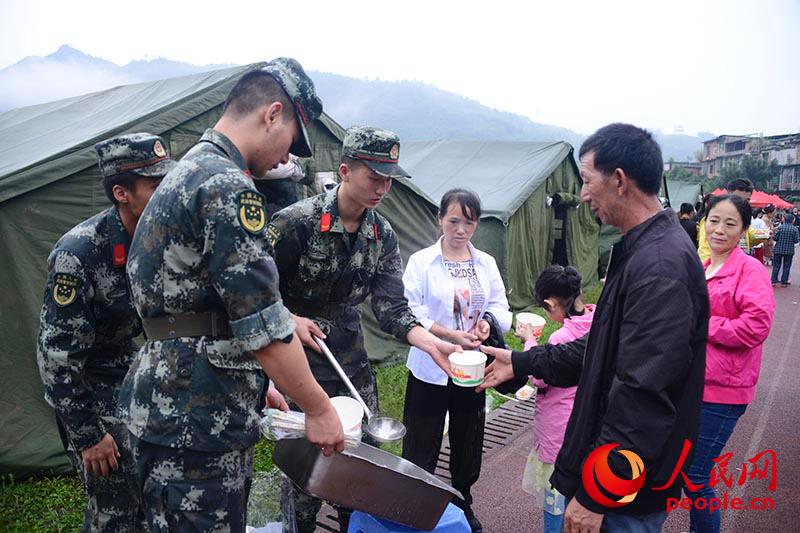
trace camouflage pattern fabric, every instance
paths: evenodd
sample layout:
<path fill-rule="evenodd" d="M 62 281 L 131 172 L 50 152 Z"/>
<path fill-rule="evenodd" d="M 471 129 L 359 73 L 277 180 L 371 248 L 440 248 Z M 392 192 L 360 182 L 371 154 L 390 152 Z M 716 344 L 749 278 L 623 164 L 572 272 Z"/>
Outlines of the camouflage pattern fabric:
<path fill-rule="evenodd" d="M 71 462 L 84 486 L 87 503 L 84 513 L 83 532 L 105 532 L 112 533 L 143 532 L 148 531 L 144 513 L 141 505 L 139 491 L 136 479 L 137 472 L 130 442 L 130 434 L 120 421 L 112 417 L 103 417 L 104 426 L 114 439 L 120 452 L 117 471 L 110 470 L 108 478 L 85 471 L 81 454 L 70 444 L 67 451 Z M 65 427 L 65 431 L 69 436 L 69 429 Z"/>
<path fill-rule="evenodd" d="M 300 130 L 301 136 L 290 148 L 290 152 L 299 157 L 311 157 L 313 154 L 307 130 L 308 123 L 319 118 L 323 108 L 321 100 L 317 96 L 313 82 L 304 71 L 300 63 L 291 58 L 283 57 L 272 60 L 261 69 L 272 76 L 282 87 L 295 107 L 295 113 Z"/>
<path fill-rule="evenodd" d="M 146 177 L 162 177 L 175 166 L 175 162 L 170 159 L 166 145 L 161 137 L 147 133 L 134 133 L 105 140 L 95 145 L 99 165 L 102 175 L 106 178 L 125 173 L 132 173 Z"/>
<path fill-rule="evenodd" d="M 139 440 L 131 436 L 139 478 L 145 480 L 142 490 L 142 501 L 150 531 L 156 533 L 182 531 L 211 532 L 245 532 L 247 503 L 252 477 L 254 447 L 224 452 L 200 452 L 179 448 L 164 447 Z"/>
<path fill-rule="evenodd" d="M 374 171 L 382 176 L 394 178 L 401 177 L 412 177 L 398 165 L 400 149 L 399 137 L 393 132 L 369 126 L 354 126 L 347 129 L 343 142 L 342 155 L 362 162 L 368 166 Z"/>
<path fill-rule="evenodd" d="M 315 532 L 316 517 L 322 505 L 322 501 L 307 494 L 293 484 L 287 477 L 282 485 L 281 503 L 284 517 L 294 514 L 298 533 Z M 372 412 L 379 412 L 377 386 L 374 372 L 370 365 L 355 374 L 348 376 L 366 404 Z M 320 381 L 320 384 L 329 397 L 340 396 L 350 396 L 350 392 L 342 381 L 338 379 L 334 381 Z M 366 443 L 376 447 L 381 445 L 364 431 L 362 439 Z M 348 520 L 351 510 L 337 507 L 341 519 Z M 297 406 L 290 402 L 290 409 L 298 410 Z M 346 523 L 341 530 L 347 531 Z M 285 517 L 283 522 L 288 522 Z"/>
<path fill-rule="evenodd" d="M 348 375 L 354 375 L 370 364 L 363 343 L 363 335 L 357 306 L 370 296 L 372 308 L 382 330 L 405 342 L 408 332 L 419 323 L 409 308 L 403 293 L 402 273 L 403 267 L 396 235 L 388 222 L 374 210 L 368 209 L 352 243 L 338 215 L 337 187 L 328 192 L 297 203 L 277 213 L 269 225 L 268 233 L 280 275 L 280 290 L 289 309 L 295 314 L 312 319 L 328 337 L 326 342 Z M 310 349 L 305 349 L 312 371 L 318 381 L 335 381 L 339 378 L 326 359 Z"/>
<path fill-rule="evenodd" d="M 244 172 L 246 166 L 243 156 L 228 138 L 211 128 L 164 179 L 141 216 L 131 247 L 128 270 L 135 306 L 143 319 L 214 311 L 228 316 L 234 338 L 182 337 L 146 343 L 138 354 L 119 394 L 120 416 L 138 439 L 163 446 L 205 452 L 222 452 L 250 448 L 259 438 L 257 409 L 266 378 L 252 352 L 293 334 L 295 325 L 290 313 L 282 304 L 278 290 L 278 274 L 266 240 L 265 200 Z"/>
<path fill-rule="evenodd" d="M 85 526 L 91 530 L 123 530 L 135 520 L 138 501 L 125 480 L 131 478 L 132 472 L 128 466 L 131 454 L 126 439 L 119 439 L 119 422 L 115 417 L 117 391 L 138 349 L 133 339 L 142 332 L 141 322 L 133 306 L 125 274 L 125 258 L 129 240 L 116 208 L 112 207 L 88 219 L 66 233 L 56 244 L 48 259 L 48 278 L 45 290 L 37 346 L 37 360 L 45 391 L 45 399 L 54 408 L 67 437 L 68 450 L 86 488 L 88 503 Z M 120 469 L 109 480 L 88 476 L 84 472 L 80 452 L 98 443 L 107 432 L 114 436 L 120 453 Z"/>

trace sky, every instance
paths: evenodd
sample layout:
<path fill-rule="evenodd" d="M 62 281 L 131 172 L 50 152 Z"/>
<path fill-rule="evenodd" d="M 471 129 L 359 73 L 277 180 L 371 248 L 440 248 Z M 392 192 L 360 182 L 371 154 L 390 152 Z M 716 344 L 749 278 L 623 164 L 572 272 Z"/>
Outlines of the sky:
<path fill-rule="evenodd" d="M 162 57 L 195 64 L 226 63 L 242 64 L 285 56 L 296 57 L 305 68 L 366 79 L 422 81 L 502 110 L 514 112 L 538 121 L 588 133 L 610 122 L 623 121 L 671 133 L 679 126 L 687 133 L 776 134 L 800 131 L 800 0 L 661 1 L 495 0 L 488 2 L 417 1 L 383 2 L 297 0 L 289 2 L 227 0 L 223 2 L 171 0 L 124 2 L 94 1 L 0 0 L 0 69 L 30 55 L 49 55 L 65 43 L 89 54 L 123 64 L 133 60 Z"/>

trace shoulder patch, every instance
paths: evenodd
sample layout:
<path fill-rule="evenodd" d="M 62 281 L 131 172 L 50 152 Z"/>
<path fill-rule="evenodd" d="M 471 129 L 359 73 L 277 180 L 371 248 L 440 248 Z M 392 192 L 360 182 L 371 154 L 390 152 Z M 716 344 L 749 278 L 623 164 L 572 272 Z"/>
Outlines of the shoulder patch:
<path fill-rule="evenodd" d="M 73 303 L 76 299 L 77 295 L 77 291 L 80 281 L 76 275 L 61 273 L 55 275 L 53 290 L 53 298 L 56 304 L 61 307 L 66 307 Z"/>
<path fill-rule="evenodd" d="M 238 196 L 238 215 L 241 225 L 250 233 L 255 235 L 260 234 L 266 225 L 265 201 L 265 197 L 257 191 L 243 191 Z"/>
<path fill-rule="evenodd" d="M 274 248 L 280 236 L 278 228 L 273 224 L 269 224 L 267 229 L 268 237 L 268 241 L 271 247 Z"/>

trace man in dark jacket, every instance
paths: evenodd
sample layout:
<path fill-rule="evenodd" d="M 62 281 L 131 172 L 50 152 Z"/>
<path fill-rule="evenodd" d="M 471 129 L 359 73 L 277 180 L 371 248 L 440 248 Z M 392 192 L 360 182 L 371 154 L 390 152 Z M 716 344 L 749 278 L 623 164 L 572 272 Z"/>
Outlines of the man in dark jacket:
<path fill-rule="evenodd" d="M 597 131 L 580 148 L 582 199 L 597 217 L 621 230 L 624 238 L 614 247 L 604 290 L 597 306 L 590 334 L 569 344 L 538 346 L 522 353 L 485 347 L 485 352 L 496 357 L 481 388 L 493 387 L 516 376 L 533 375 L 556 387 L 579 386 L 551 484 L 570 500 L 565 513 L 565 532 L 624 531 L 659 531 L 666 517 L 666 499 L 680 497 L 682 478 L 677 471 L 686 440 L 693 444 L 697 436 L 705 370 L 705 351 L 709 306 L 704 275 L 697 254 L 672 210 L 662 210 L 657 197 L 662 170 L 661 150 L 648 132 L 630 125 L 612 124 Z M 604 445 L 620 446 L 606 456 L 583 467 L 589 453 Z M 620 493 L 619 484 L 631 479 L 644 480 L 643 487 Z M 617 486 L 608 479 L 618 477 Z M 684 457 L 684 468 L 691 459 Z"/>

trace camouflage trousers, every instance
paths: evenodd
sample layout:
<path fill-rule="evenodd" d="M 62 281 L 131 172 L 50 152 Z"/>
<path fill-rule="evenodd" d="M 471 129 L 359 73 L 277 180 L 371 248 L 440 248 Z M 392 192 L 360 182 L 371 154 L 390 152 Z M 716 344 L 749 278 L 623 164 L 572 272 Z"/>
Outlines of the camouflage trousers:
<path fill-rule="evenodd" d="M 131 435 L 138 474 L 141 483 L 142 499 L 148 524 L 151 532 L 193 531 L 221 533 L 245 531 L 247 504 L 252 477 L 254 447 L 224 452 L 203 452 L 180 448 L 170 448 L 143 441 Z"/>
<path fill-rule="evenodd" d="M 315 531 L 316 516 L 322 505 L 322 501 L 307 494 L 297 487 L 286 478 L 282 488 L 282 506 L 284 517 L 284 523 L 292 521 L 288 518 L 293 508 L 298 533 L 311 533 Z M 356 389 L 372 412 L 378 412 L 378 399 L 375 375 L 369 364 L 353 375 L 348 375 Z M 336 381 L 323 381 L 319 382 L 329 397 L 340 396 L 350 396 L 349 389 L 340 379 Z M 337 508 L 340 515 L 340 523 L 343 527 L 342 531 L 347 531 L 347 523 L 351 511 L 347 509 Z M 365 433 L 362 440 L 367 443 L 376 447 L 380 445 Z M 299 409 L 294 405 L 289 405 L 294 409 Z"/>
<path fill-rule="evenodd" d="M 81 453 L 75 450 L 71 443 L 70 431 L 57 416 L 59 428 L 66 443 L 69 458 L 84 486 L 87 502 L 84 512 L 83 532 L 130 532 L 147 531 L 135 476 L 136 469 L 126 426 L 114 417 L 101 417 L 107 431 L 115 440 L 120 456 L 117 460 L 119 466 L 116 471 L 110 470 L 108 478 L 85 471 Z"/>

